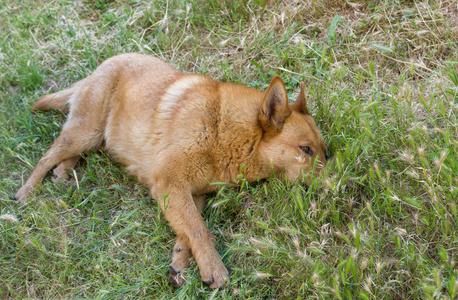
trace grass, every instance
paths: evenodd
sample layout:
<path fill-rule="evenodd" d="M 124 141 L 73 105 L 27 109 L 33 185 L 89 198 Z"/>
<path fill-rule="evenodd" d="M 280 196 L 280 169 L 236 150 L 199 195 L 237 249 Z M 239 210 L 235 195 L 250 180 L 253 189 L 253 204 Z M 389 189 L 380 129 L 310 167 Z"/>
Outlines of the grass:
<path fill-rule="evenodd" d="M 455 1 L 344 0 L 296 1 L 136 1 L 6 1 L 0 4 L 0 206 L 0 299 L 134 299 L 143 298 L 166 299 L 204 298 L 223 299 L 457 299 L 458 295 L 458 202 L 458 128 L 458 13 Z M 273 74 L 284 78 L 290 97 L 295 98 L 300 80 L 307 84 L 311 110 L 322 130 L 332 158 L 324 174 L 306 190 L 298 184 L 286 186 L 272 179 L 254 185 L 222 190 L 210 196 L 204 214 L 210 229 L 216 236 L 219 251 L 230 272 L 232 283 L 227 289 L 212 291 L 202 283 L 195 263 L 185 274 L 188 281 L 181 289 L 175 289 L 168 282 L 168 266 L 175 237 L 154 201 L 144 189 L 104 152 L 87 154 L 68 183 L 55 184 L 47 177 L 29 205 L 23 207 L 10 199 L 58 133 L 66 117 L 60 113 L 31 114 L 28 109 L 38 97 L 52 89 L 61 89 L 89 74 L 106 58 L 125 52 L 139 52 L 158 56 L 185 72 L 209 75 L 218 80 L 241 83 L 265 90 Z"/>

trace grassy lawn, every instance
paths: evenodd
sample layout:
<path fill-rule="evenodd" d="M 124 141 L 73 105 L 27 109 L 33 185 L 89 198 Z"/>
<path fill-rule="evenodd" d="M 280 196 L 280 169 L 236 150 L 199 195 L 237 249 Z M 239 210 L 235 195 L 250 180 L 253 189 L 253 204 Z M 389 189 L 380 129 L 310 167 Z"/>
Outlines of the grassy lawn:
<path fill-rule="evenodd" d="M 254 0 L 84 1 L 49 0 L 21 1 L 3 0 L 0 7 L 0 299 L 195 299 L 458 299 L 458 123 L 458 9 L 456 1 L 353 0 L 279 1 Z M 297 95 L 300 80 L 306 83 L 310 108 L 324 135 L 331 159 L 323 175 L 307 189 L 299 184 L 287 186 L 273 179 L 233 189 L 226 188 L 209 196 L 204 216 L 218 243 L 218 250 L 230 272 L 231 285 L 223 290 L 211 290 L 202 282 L 195 262 L 185 273 L 188 282 L 178 290 L 168 283 L 168 269 L 175 236 L 150 194 L 104 152 L 86 154 L 69 182 L 54 184 L 49 175 L 27 206 L 22 206 L 10 199 L 58 134 L 66 115 L 55 112 L 32 115 L 29 108 L 36 99 L 46 93 L 64 88 L 89 74 L 106 58 L 125 52 L 140 52 L 160 57 L 186 73 L 204 74 L 225 82 L 236 82 L 265 90 L 274 74 L 280 75 L 285 81 L 291 100 Z"/>

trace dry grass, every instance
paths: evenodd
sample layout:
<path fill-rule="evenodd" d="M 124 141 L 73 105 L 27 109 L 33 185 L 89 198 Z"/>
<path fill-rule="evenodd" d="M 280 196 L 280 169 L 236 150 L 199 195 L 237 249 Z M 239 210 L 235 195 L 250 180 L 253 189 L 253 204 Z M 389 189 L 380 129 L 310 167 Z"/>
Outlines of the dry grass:
<path fill-rule="evenodd" d="M 344 299 L 456 299 L 458 292 L 457 255 L 458 139 L 457 120 L 458 4 L 454 1 L 404 1 L 400 0 L 320 1 L 150 1 L 68 1 L 7 1 L 0 5 L 0 81 L 0 241 L 0 297 L 8 299 L 105 298 L 156 298 L 289 299 L 293 298 Z M 47 179 L 29 206 L 21 207 L 9 199 L 58 133 L 65 116 L 58 114 L 30 114 L 28 109 L 33 101 L 49 89 L 60 89 L 89 74 L 106 58 L 124 52 L 139 52 L 158 56 L 186 72 L 204 74 L 223 81 L 244 83 L 257 88 L 265 88 L 274 74 L 282 75 L 292 99 L 297 94 L 298 81 L 306 81 L 312 111 L 323 132 L 333 158 L 323 177 L 306 190 L 300 185 L 285 186 L 274 180 L 235 189 L 225 189 L 210 198 L 204 214 L 210 228 L 216 235 L 222 256 L 231 273 L 232 285 L 224 291 L 209 291 L 201 282 L 195 265 L 186 272 L 188 283 L 177 291 L 167 283 L 167 267 L 174 236 L 146 191 L 141 187 L 104 153 L 87 155 L 70 183 L 56 185 Z"/>

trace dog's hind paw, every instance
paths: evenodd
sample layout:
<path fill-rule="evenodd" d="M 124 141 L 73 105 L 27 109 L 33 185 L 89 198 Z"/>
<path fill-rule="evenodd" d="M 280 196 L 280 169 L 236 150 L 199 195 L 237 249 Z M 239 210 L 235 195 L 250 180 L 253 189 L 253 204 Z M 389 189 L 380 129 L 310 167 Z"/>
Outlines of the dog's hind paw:
<path fill-rule="evenodd" d="M 53 182 L 57 183 L 61 181 L 67 181 L 71 178 L 67 170 L 63 170 L 56 168 L 53 171 L 53 172 L 52 178 Z"/>
<path fill-rule="evenodd" d="M 27 204 L 27 200 L 31 194 L 32 193 L 32 189 L 27 186 L 22 186 L 17 192 L 14 197 L 15 200 L 19 202 L 23 205 Z"/>

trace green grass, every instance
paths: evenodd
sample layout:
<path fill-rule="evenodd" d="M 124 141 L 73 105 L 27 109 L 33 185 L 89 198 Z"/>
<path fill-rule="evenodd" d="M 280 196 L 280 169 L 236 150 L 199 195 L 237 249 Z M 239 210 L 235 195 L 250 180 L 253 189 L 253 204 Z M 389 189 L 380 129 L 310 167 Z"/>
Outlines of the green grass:
<path fill-rule="evenodd" d="M 455 1 L 344 0 L 296 1 L 141 1 L 6 1 L 0 4 L 0 277 L 0 299 L 143 299 L 199 298 L 235 299 L 457 299 L 458 295 L 458 176 L 458 47 L 458 25 Z M 185 72 L 209 75 L 216 79 L 265 89 L 273 75 L 278 74 L 284 79 L 291 99 L 298 95 L 298 82 L 304 81 L 308 88 L 309 106 L 322 130 L 332 158 L 323 175 L 306 190 L 298 184 L 286 186 L 272 179 L 250 186 L 223 190 L 210 196 L 204 215 L 210 229 L 216 236 L 219 252 L 230 272 L 231 284 L 227 289 L 212 291 L 202 283 L 195 263 L 185 273 L 188 282 L 178 290 L 168 283 L 168 268 L 175 236 L 146 189 L 141 186 L 104 152 L 86 154 L 69 183 L 55 184 L 47 177 L 27 207 L 10 200 L 58 134 L 66 116 L 57 113 L 31 115 L 29 108 L 37 98 L 53 88 L 61 89 L 89 74 L 106 58 L 125 52 L 139 52 L 158 56 Z"/>

